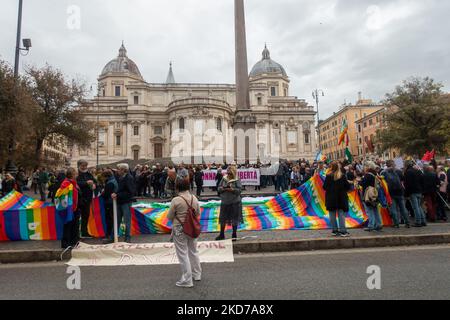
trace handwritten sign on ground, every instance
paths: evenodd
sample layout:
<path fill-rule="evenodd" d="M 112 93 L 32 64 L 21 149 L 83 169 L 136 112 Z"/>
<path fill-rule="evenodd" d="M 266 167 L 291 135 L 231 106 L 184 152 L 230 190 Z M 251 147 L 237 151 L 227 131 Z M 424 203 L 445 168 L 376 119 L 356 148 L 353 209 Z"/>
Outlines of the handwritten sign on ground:
<path fill-rule="evenodd" d="M 67 264 L 71 266 L 103 266 L 160 265 L 179 264 L 173 243 L 130 244 L 126 243 L 120 243 L 104 245 L 92 245 L 80 243 L 78 247 L 72 251 L 72 258 Z M 208 242 L 198 242 L 198 249 L 201 263 L 213 263 L 234 262 L 232 240 L 227 240 L 218 242 L 214 241 Z"/>

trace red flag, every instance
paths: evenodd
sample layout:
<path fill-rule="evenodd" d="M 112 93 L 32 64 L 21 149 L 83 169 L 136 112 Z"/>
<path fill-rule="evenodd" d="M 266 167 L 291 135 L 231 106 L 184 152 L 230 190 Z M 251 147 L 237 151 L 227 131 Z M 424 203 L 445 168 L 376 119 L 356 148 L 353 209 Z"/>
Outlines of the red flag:
<path fill-rule="evenodd" d="M 430 155 L 430 162 L 432 159 L 436 159 L 435 158 L 436 153 L 434 149 L 433 150 Z"/>
<path fill-rule="evenodd" d="M 426 161 L 427 162 L 431 160 L 432 159 L 431 157 L 431 153 L 428 151 L 427 150 L 424 156 L 423 155 L 422 161 Z"/>

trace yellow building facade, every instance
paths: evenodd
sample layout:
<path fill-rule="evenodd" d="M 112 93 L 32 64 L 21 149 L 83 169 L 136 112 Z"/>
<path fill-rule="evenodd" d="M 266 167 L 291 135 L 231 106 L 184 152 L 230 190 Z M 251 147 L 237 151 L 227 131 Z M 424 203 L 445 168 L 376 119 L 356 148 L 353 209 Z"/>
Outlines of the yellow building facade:
<path fill-rule="evenodd" d="M 356 122 L 365 117 L 380 110 L 384 109 L 384 106 L 375 104 L 370 100 L 365 100 L 361 99 L 354 105 L 343 105 L 340 110 L 327 119 L 320 122 L 318 130 L 320 138 L 319 142 L 322 153 L 324 155 L 331 160 L 343 160 L 345 157 L 345 144 L 338 146 L 338 140 L 341 133 L 344 120 L 348 123 L 349 149 L 355 159 L 360 156 L 359 151 L 358 126 Z"/>

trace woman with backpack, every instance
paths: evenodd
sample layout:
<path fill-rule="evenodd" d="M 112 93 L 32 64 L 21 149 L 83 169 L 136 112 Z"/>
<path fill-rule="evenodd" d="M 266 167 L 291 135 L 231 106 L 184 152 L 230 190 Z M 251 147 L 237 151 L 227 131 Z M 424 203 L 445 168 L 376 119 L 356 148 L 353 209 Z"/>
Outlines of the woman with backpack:
<path fill-rule="evenodd" d="M 178 177 L 176 180 L 176 189 L 179 195 L 173 199 L 171 203 L 168 215 L 168 219 L 173 222 L 172 233 L 172 237 L 175 247 L 177 256 L 181 266 L 182 276 L 180 280 L 176 282 L 176 286 L 189 288 L 193 286 L 193 281 L 200 281 L 202 272 L 197 247 L 197 239 L 193 238 L 185 233 L 184 225 L 192 215 L 198 216 L 200 213 L 200 207 L 197 199 L 190 191 L 190 182 L 188 177 L 184 178 Z"/>
<path fill-rule="evenodd" d="M 348 237 L 349 235 L 346 228 L 345 221 L 345 214 L 349 211 L 348 198 L 348 191 L 350 190 L 351 186 L 341 169 L 341 165 L 337 162 L 333 162 L 331 166 L 331 172 L 326 177 L 323 187 L 326 192 L 326 207 L 329 212 L 330 221 L 333 230 L 332 235 L 337 236 Z M 338 227 L 336 217 L 339 216 L 339 230 Z"/>
<path fill-rule="evenodd" d="M 380 173 L 384 177 L 388 187 L 390 195 L 392 199 L 392 204 L 389 208 L 390 213 L 392 217 L 394 224 L 394 228 L 399 228 L 402 219 L 406 228 L 410 228 L 410 221 L 408 212 L 405 205 L 404 192 L 404 188 L 402 182 L 404 179 L 403 173 L 399 170 L 395 168 L 395 162 L 392 160 L 388 160 L 386 163 L 386 169 Z"/>
<path fill-rule="evenodd" d="M 364 230 L 369 232 L 374 231 L 380 232 L 382 230 L 382 226 L 381 217 L 378 211 L 378 188 L 376 168 L 376 164 L 370 161 L 365 164 L 364 169 L 365 173 L 360 183 L 363 193 L 363 201 L 366 212 L 369 218 L 368 224 L 368 228 L 364 229 Z"/>

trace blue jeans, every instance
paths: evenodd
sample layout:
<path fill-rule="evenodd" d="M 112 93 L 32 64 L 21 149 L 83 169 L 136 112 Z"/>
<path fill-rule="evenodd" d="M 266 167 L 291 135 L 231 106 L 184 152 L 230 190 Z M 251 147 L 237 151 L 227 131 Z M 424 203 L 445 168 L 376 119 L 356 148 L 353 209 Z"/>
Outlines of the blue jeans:
<path fill-rule="evenodd" d="M 390 208 L 390 212 L 394 222 L 394 225 L 398 226 L 400 223 L 400 214 L 404 221 L 406 225 L 409 225 L 410 223 L 409 219 L 409 215 L 405 205 L 405 200 L 403 196 L 392 196 L 392 204 Z M 399 212 L 400 209 L 400 213 Z"/>
<path fill-rule="evenodd" d="M 368 228 L 372 230 L 376 230 L 381 228 L 382 226 L 381 217 L 376 207 L 369 206 L 365 203 L 364 202 L 365 209 L 369 219 L 368 224 Z"/>
<path fill-rule="evenodd" d="M 118 232 L 120 233 L 120 226 L 123 218 L 125 225 L 125 238 L 129 240 L 131 233 L 131 204 L 129 203 L 125 203 L 127 204 L 122 204 L 117 206 L 117 212 L 118 228 L 119 228 Z"/>
<path fill-rule="evenodd" d="M 411 194 L 410 197 L 411 206 L 412 206 L 414 212 L 416 224 L 421 224 L 426 223 L 426 220 L 425 215 L 421 206 L 422 194 Z"/>
<path fill-rule="evenodd" d="M 343 233 L 347 233 L 347 231 L 345 223 L 345 217 L 346 215 L 344 211 L 342 210 L 337 210 L 329 213 L 330 223 L 334 232 L 340 231 L 338 232 Z M 336 214 L 338 215 L 339 221 L 339 231 L 338 228 L 337 222 L 336 218 Z"/>

